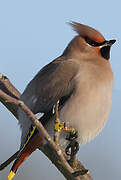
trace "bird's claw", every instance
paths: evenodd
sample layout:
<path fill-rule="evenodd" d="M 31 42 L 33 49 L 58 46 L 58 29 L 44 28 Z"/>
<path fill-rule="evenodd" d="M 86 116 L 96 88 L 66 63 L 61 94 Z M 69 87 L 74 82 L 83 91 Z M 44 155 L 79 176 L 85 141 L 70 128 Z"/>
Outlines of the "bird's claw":
<path fill-rule="evenodd" d="M 65 140 L 72 141 L 78 138 L 78 134 L 77 131 L 73 130 L 74 131 L 70 131 L 69 135 L 65 138 L 67 139 Z"/>
<path fill-rule="evenodd" d="M 79 145 L 77 141 L 74 141 L 70 142 L 70 144 L 66 147 L 65 151 L 67 155 L 71 155 L 72 156 L 76 155 L 79 149 Z"/>
<path fill-rule="evenodd" d="M 67 155 L 71 155 L 72 156 L 76 155 L 79 149 L 79 144 L 76 140 L 78 136 L 77 132 L 74 133 L 74 135 L 71 131 L 69 135 L 69 136 L 66 137 L 66 140 L 70 141 L 69 145 L 66 147 L 65 151 Z"/>

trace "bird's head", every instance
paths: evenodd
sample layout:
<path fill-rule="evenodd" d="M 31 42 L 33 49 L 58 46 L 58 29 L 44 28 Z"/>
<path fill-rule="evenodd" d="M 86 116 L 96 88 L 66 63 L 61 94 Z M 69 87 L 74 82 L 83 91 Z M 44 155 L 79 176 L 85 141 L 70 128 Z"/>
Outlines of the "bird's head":
<path fill-rule="evenodd" d="M 109 60 L 110 56 L 110 49 L 112 45 L 117 41 L 115 40 L 111 40 L 107 41 L 102 34 L 98 31 L 86 25 L 80 24 L 76 22 L 72 22 L 70 23 L 69 23 L 78 34 L 70 43 L 64 52 L 66 54 L 70 53 L 71 54 L 79 54 L 79 52 L 84 54 L 84 53 L 88 55 L 90 54 L 97 55 L 107 60 Z"/>

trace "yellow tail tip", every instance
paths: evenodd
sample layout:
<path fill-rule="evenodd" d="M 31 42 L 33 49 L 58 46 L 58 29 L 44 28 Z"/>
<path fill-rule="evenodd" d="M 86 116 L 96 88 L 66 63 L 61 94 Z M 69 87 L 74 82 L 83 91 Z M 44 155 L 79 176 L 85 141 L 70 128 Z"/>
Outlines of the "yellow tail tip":
<path fill-rule="evenodd" d="M 15 174 L 13 171 L 10 171 L 9 175 L 8 176 L 8 180 L 12 180 L 14 178 Z"/>

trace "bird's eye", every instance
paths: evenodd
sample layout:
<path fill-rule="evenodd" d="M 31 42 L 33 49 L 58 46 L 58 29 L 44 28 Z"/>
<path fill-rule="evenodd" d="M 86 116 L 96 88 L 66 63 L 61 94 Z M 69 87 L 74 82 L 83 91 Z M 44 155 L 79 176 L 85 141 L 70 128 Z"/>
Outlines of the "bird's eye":
<path fill-rule="evenodd" d="M 91 39 L 87 37 L 85 37 L 85 40 L 87 43 L 88 44 L 91 46 L 97 47 L 101 46 L 107 42 L 108 41 L 99 42 L 101 43 L 96 42 Z"/>
<path fill-rule="evenodd" d="M 91 46 L 99 46 L 99 43 L 96 42 L 87 37 L 85 37 L 85 40 L 87 43 L 88 44 Z"/>

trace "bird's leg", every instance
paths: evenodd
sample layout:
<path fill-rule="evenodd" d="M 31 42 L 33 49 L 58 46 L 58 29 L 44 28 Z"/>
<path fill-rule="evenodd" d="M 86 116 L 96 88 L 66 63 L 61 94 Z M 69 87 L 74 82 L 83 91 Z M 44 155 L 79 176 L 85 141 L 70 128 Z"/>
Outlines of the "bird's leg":
<path fill-rule="evenodd" d="M 63 122 L 61 123 L 59 119 L 59 102 L 58 100 L 55 106 L 55 112 L 56 118 L 55 116 L 54 130 L 55 130 L 54 139 L 54 140 L 57 145 L 59 143 L 59 139 L 60 131 L 65 127 L 65 123 Z"/>

